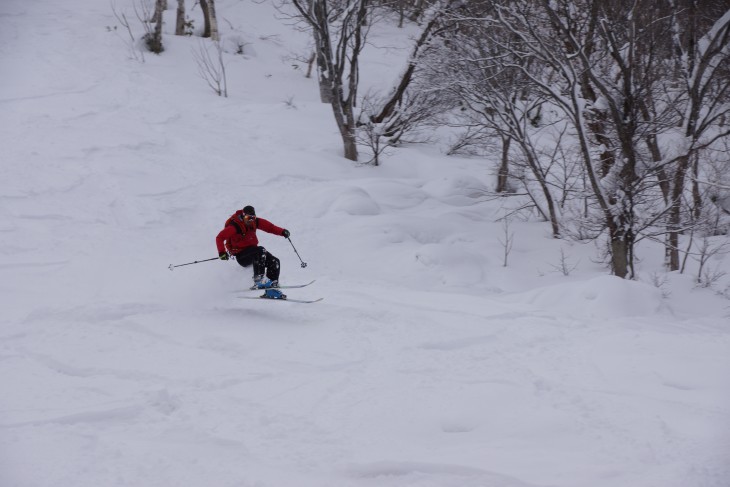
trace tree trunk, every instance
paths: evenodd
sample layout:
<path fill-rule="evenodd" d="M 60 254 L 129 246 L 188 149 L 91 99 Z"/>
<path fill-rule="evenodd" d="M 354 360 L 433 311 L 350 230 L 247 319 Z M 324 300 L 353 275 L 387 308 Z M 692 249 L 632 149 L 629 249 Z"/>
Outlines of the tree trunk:
<path fill-rule="evenodd" d="M 155 26 L 151 34 L 147 39 L 147 46 L 151 52 L 158 54 L 164 51 L 162 40 L 163 13 L 165 6 L 164 0 L 156 0 L 153 21 Z"/>
<path fill-rule="evenodd" d="M 611 250 L 612 268 L 614 275 L 615 275 L 621 278 L 627 278 L 629 267 L 629 248 L 627 244 L 627 239 L 620 232 L 616 231 L 611 237 Z"/>
<path fill-rule="evenodd" d="M 520 146 L 531 170 L 541 189 L 548 207 L 548 211 L 546 214 L 543 210 L 535 201 L 536 206 L 545 219 L 551 223 L 552 232 L 554 238 L 560 238 L 560 230 L 559 221 L 555 204 L 551 193 L 550 188 L 540 167 L 539 162 L 533 148 L 530 144 L 529 139 L 526 134 L 522 134 L 518 140 Z"/>
<path fill-rule="evenodd" d="M 679 270 L 680 265 L 679 250 L 679 236 L 681 232 L 682 198 L 684 192 L 686 175 L 689 168 L 690 160 L 689 155 L 685 155 L 679 159 L 673 180 L 670 206 L 667 226 L 668 230 L 668 234 L 666 254 L 668 258 L 667 265 L 670 271 L 674 271 Z"/>
<path fill-rule="evenodd" d="M 185 33 L 184 28 L 185 30 L 185 0 L 178 0 L 178 3 L 176 15 L 176 26 L 175 35 L 184 35 Z"/>
<path fill-rule="evenodd" d="M 342 97 L 342 88 L 335 86 L 332 91 L 331 96 L 332 100 L 331 104 L 336 123 L 341 135 L 343 141 L 344 157 L 349 160 L 358 161 L 358 156 L 354 126 L 348 125 L 348 113 Z"/>
<path fill-rule="evenodd" d="M 650 132 L 644 136 L 644 140 L 651 155 L 651 160 L 657 167 L 657 181 L 663 197 L 665 205 L 668 205 L 670 196 L 670 189 L 669 178 L 664 168 L 661 164 L 663 157 L 659 144 L 657 134 L 654 132 Z M 646 103 L 641 103 L 641 112 L 646 123 L 652 122 L 654 118 L 649 111 Z"/>
<path fill-rule="evenodd" d="M 210 36 L 213 41 L 219 41 L 220 37 L 217 22 L 217 18 L 215 6 L 215 0 L 208 0 L 208 11 L 210 30 Z"/>
<path fill-rule="evenodd" d="M 201 10 L 203 14 L 204 24 L 204 28 L 202 36 L 203 38 L 207 38 L 211 36 L 211 31 L 209 9 L 208 0 L 200 0 Z"/>
<path fill-rule="evenodd" d="M 511 137 L 501 136 L 502 144 L 502 155 L 500 167 L 498 173 L 496 192 L 501 193 L 508 191 L 509 165 L 509 151 L 511 143 Z"/>
<path fill-rule="evenodd" d="M 318 75 L 318 80 L 321 103 L 331 104 L 333 100 L 333 89 L 331 80 L 328 76 L 328 66 L 322 50 L 318 48 L 316 56 Z M 315 32 L 315 42 L 319 44 L 321 41 L 316 38 L 317 36 Z"/>
<path fill-rule="evenodd" d="M 344 157 L 349 160 L 357 162 L 358 158 L 358 151 L 356 142 L 356 138 L 353 133 L 348 132 L 347 134 L 343 135 Z"/>
<path fill-rule="evenodd" d="M 312 52 L 312 53 L 307 63 L 307 70 L 305 76 L 305 78 L 311 78 L 312 70 L 314 63 L 316 59 L 316 52 Z"/>
<path fill-rule="evenodd" d="M 694 220 L 697 221 L 702 217 L 703 202 L 702 195 L 698 181 L 700 176 L 699 171 L 699 164 L 700 154 L 696 151 L 693 155 L 692 170 L 692 189 L 693 211 Z"/>

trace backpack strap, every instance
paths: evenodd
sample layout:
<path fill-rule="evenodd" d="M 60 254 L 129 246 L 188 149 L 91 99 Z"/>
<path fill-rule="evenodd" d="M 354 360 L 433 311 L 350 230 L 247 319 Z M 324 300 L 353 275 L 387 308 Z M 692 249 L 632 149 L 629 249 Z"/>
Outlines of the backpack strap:
<path fill-rule="evenodd" d="M 233 226 L 236 231 L 239 235 L 243 235 L 247 232 L 245 232 L 245 227 L 239 219 L 238 215 L 234 214 L 227 221 L 225 226 Z"/>
<path fill-rule="evenodd" d="M 244 222 L 244 219 L 247 215 L 236 213 L 229 218 L 225 226 L 233 226 L 236 231 L 239 235 L 246 235 L 246 226 Z M 258 218 L 254 216 L 253 223 L 253 229 L 255 230 L 258 226 Z"/>

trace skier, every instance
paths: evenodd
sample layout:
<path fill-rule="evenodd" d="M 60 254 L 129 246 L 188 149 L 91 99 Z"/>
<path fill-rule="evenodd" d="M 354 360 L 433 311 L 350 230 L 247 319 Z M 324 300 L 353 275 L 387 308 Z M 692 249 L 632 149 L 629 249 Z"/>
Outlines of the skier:
<path fill-rule="evenodd" d="M 279 288 L 280 261 L 263 247 L 258 245 L 257 229 L 287 238 L 290 236 L 290 231 L 277 226 L 265 219 L 256 217 L 254 206 L 249 205 L 237 211 L 226 221 L 224 228 L 215 238 L 220 260 L 229 260 L 229 255 L 235 257 L 239 265 L 246 267 L 253 265 L 253 272 L 254 288 L 265 289 L 264 297 L 278 299 L 286 298 L 280 290 L 274 288 Z"/>

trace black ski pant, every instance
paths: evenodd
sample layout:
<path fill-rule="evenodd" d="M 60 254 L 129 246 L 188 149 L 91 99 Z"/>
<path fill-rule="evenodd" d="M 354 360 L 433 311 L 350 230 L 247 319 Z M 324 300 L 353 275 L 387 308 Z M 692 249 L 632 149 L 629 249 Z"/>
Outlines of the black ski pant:
<path fill-rule="evenodd" d="M 265 275 L 269 280 L 274 281 L 279 279 L 280 269 L 280 260 L 267 251 L 261 245 L 256 247 L 248 247 L 235 255 L 237 262 L 243 267 L 247 267 L 253 264 L 253 270 L 254 278 Z"/>

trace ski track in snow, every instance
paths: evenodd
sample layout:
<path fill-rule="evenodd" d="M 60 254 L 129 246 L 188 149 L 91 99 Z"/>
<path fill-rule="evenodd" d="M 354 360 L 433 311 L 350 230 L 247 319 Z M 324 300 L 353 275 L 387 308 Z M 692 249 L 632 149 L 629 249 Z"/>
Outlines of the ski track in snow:
<path fill-rule="evenodd" d="M 588 343 L 599 349 L 604 336 L 622 332 L 620 327 L 603 331 L 604 323 L 583 323 L 478 296 L 459 296 L 454 307 L 442 292 L 435 301 L 410 290 L 401 301 L 379 297 L 382 287 L 352 291 L 314 287 L 335 296 L 333 305 L 277 310 L 268 302 L 249 309 L 244 306 L 205 309 L 179 327 L 180 316 L 153 304 L 131 303 L 107 309 L 40 310 L 24 320 L 25 333 L 4 338 L 0 355 L 7 371 L 21 365 L 46 378 L 25 384 L 39 409 L 6 409 L 1 427 L 8 434 L 5 446 L 22 434 L 24 446 L 33 445 L 36 430 L 56 447 L 67 441 L 90 453 L 94 463 L 107 464 L 108 471 L 68 471 L 68 480 L 76 476 L 98 482 L 118 474 L 123 482 L 135 481 L 123 467 L 132 464 L 158 485 L 176 481 L 170 472 L 151 473 L 151 461 L 132 448 L 179 448 L 177 461 L 190 461 L 201 451 L 231 450 L 245 460 L 239 465 L 262 485 L 277 485 L 268 468 L 292 470 L 300 485 L 503 485 L 508 487 L 557 484 L 559 477 L 544 483 L 519 470 L 504 469 L 504 465 L 589 462 L 605 476 L 634 474 L 638 479 L 645 468 L 676 461 L 677 451 L 692 452 L 692 445 L 652 412 L 655 403 L 700 416 L 714 413 L 670 397 L 653 397 L 640 391 L 621 390 L 585 350 Z M 582 450 L 513 450 L 529 437 L 566 445 L 579 441 Z M 192 484 L 202 486 L 226 458 L 207 464 L 190 468 Z M 635 335 L 637 350 L 624 352 L 629 358 L 658 337 L 650 330 Z M 636 436 L 637 428 L 651 431 L 652 443 Z M 575 475 L 557 485 L 581 485 L 581 476 Z M 157 362 L 146 354 L 164 351 L 165 361 Z M 464 452 L 462 442 L 474 445 Z M 409 456 L 392 456 L 400 450 Z M 61 322 L 64 327 L 45 328 Z M 115 457 L 119 467 L 108 464 Z M 33 351 L 21 348 L 33 343 Z M 668 389 L 687 389 L 669 384 Z"/>

